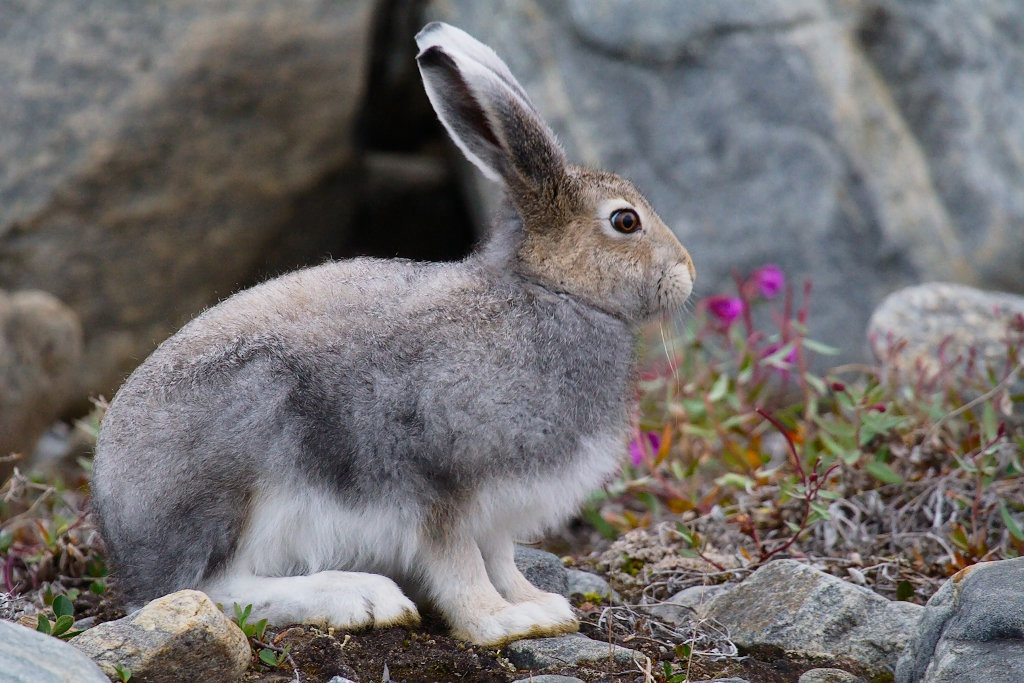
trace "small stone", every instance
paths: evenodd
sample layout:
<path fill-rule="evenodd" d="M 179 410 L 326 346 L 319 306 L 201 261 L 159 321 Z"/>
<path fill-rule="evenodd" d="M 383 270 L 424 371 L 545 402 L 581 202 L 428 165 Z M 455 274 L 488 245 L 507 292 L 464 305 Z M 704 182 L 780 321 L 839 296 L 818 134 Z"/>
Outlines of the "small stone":
<path fill-rule="evenodd" d="M 330 679 L 327 683 L 357 683 L 351 679 L 345 678 L 341 676 L 335 676 Z"/>
<path fill-rule="evenodd" d="M 154 683 L 172 683 L 189 680 L 214 680 L 227 682 L 240 680 L 250 665 L 251 650 L 247 639 L 238 626 L 228 619 L 204 593 L 193 590 L 183 590 L 152 601 L 141 609 L 122 619 L 101 624 L 77 636 L 70 642 L 99 665 L 107 675 L 116 680 L 115 666 L 120 665 L 132 669 L 133 679 Z"/>
<path fill-rule="evenodd" d="M 841 669 L 827 668 L 810 669 L 800 676 L 797 683 L 864 683 L 864 679 Z"/>
<path fill-rule="evenodd" d="M 6 683 L 110 683 L 102 670 L 86 656 L 64 641 L 7 621 L 0 621 L 0 678 Z"/>
<path fill-rule="evenodd" d="M 583 683 L 583 680 L 573 677 L 558 675 L 541 675 L 537 676 L 531 676 L 527 678 L 519 679 L 515 682 L 517 683 Z"/>
<path fill-rule="evenodd" d="M 558 637 L 518 640 L 508 645 L 505 653 L 510 662 L 519 669 L 542 669 L 553 666 L 572 666 L 585 662 L 611 659 L 622 664 L 631 664 L 635 657 L 643 660 L 643 656 L 633 650 L 604 642 L 593 640 L 580 634 L 571 634 Z"/>
<path fill-rule="evenodd" d="M 536 549 L 516 545 L 514 558 L 516 566 L 533 585 L 542 590 L 560 594 L 569 598 L 567 573 L 559 558 L 551 553 Z"/>
<path fill-rule="evenodd" d="M 583 595 L 594 594 L 612 602 L 619 602 L 619 595 L 611 587 L 607 580 L 596 574 L 575 569 L 567 569 L 567 591 L 569 595 L 579 594 Z"/>
<path fill-rule="evenodd" d="M 957 384 L 989 384 L 983 373 L 986 364 L 1001 372 L 1005 370 L 1009 340 L 1024 339 L 1024 297 L 1005 293 L 985 291 L 961 285 L 942 283 L 929 283 L 902 289 L 890 295 L 880 304 L 871 317 L 868 329 L 868 339 L 873 353 L 878 361 L 904 381 L 911 383 L 947 376 Z M 1024 392 L 1024 378 L 1019 374 L 1010 389 L 1011 394 Z M 975 377 L 968 376 L 972 354 L 976 354 L 974 362 Z"/>

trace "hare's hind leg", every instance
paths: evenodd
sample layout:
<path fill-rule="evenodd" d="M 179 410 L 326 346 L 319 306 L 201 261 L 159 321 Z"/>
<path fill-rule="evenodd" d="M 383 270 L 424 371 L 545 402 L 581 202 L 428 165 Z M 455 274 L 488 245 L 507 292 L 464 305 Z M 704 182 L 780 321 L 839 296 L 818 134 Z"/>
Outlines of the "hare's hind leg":
<path fill-rule="evenodd" d="M 230 615 L 236 603 L 242 607 L 252 604 L 252 620 L 265 618 L 272 624 L 280 626 L 293 623 L 303 623 L 345 629 L 419 624 L 419 616 L 414 604 L 391 579 L 380 575 L 359 572 L 323 571 L 311 575 L 282 577 L 271 577 L 247 575 L 231 575 L 222 577 L 203 587 L 204 591 Z"/>
<path fill-rule="evenodd" d="M 424 544 L 422 560 L 426 586 L 434 603 L 450 624 L 454 636 L 487 646 L 499 646 L 520 638 L 558 635 L 578 630 L 578 623 L 564 598 L 533 589 L 540 597 L 513 604 L 502 596 L 492 583 L 481 550 L 471 537 L 456 535 L 445 539 L 434 539 L 432 543 Z M 521 595 L 536 595 L 515 579 L 504 562 L 494 564 L 502 569 L 497 575 L 501 582 L 512 581 Z M 546 596 L 556 597 L 564 603 L 564 609 L 554 608 L 547 603 Z M 530 585 L 512 563 L 510 568 L 525 584 Z M 513 546 L 509 541 L 507 561 L 511 562 Z"/>
<path fill-rule="evenodd" d="M 514 542 L 508 537 L 498 535 L 477 539 L 488 575 L 493 585 L 506 600 L 515 604 L 531 602 L 536 604 L 554 619 L 561 621 L 575 621 L 575 616 L 567 599 L 561 595 L 541 590 L 528 581 L 516 565 L 514 559 Z"/>

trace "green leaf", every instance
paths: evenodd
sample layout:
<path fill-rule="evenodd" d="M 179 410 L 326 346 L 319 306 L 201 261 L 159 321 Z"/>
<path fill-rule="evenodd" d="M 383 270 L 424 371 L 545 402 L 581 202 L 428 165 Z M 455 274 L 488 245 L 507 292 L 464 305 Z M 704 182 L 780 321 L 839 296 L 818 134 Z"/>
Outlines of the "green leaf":
<path fill-rule="evenodd" d="M 791 368 L 793 364 L 784 359 L 792 353 L 795 347 L 795 342 L 789 342 L 774 352 L 766 356 L 761 359 L 762 364 L 784 370 Z"/>
<path fill-rule="evenodd" d="M 815 418 L 816 423 L 825 431 L 838 439 L 846 440 L 852 443 L 856 435 L 856 426 L 848 422 L 832 420 L 826 420 L 819 418 Z"/>
<path fill-rule="evenodd" d="M 814 512 L 818 519 L 825 520 L 832 519 L 828 509 L 828 506 L 816 501 L 812 501 L 808 504 L 813 512 Z"/>
<path fill-rule="evenodd" d="M 1004 524 L 1012 537 L 1020 541 L 1024 541 L 1024 531 L 1018 523 L 1012 516 L 1003 500 L 999 502 L 1001 516 Z"/>
<path fill-rule="evenodd" d="M 0 531 L 0 553 L 4 553 L 8 552 L 13 542 L 14 537 L 12 532 L 6 531 Z"/>
<path fill-rule="evenodd" d="M 804 380 L 814 391 L 820 395 L 825 395 L 827 392 L 827 388 L 825 382 L 820 378 L 810 372 L 806 372 L 803 376 Z"/>
<path fill-rule="evenodd" d="M 275 667 L 279 666 L 282 660 L 279 660 L 277 654 L 267 648 L 262 648 L 259 653 L 259 658 L 261 662 L 268 666 Z"/>
<path fill-rule="evenodd" d="M 992 401 L 987 401 L 983 404 L 982 411 L 982 437 L 984 441 L 992 441 L 996 439 L 998 435 L 998 420 L 996 414 L 995 408 Z"/>
<path fill-rule="evenodd" d="M 132 676 L 132 672 L 129 667 L 118 664 L 119 665 L 115 665 L 115 671 L 119 677 L 122 683 L 126 683 L 130 680 Z"/>
<path fill-rule="evenodd" d="M 265 618 L 258 621 L 255 626 L 256 638 L 262 640 L 267 626 L 269 621 Z"/>
<path fill-rule="evenodd" d="M 707 396 L 707 400 L 712 403 L 718 402 L 725 397 L 729 389 L 729 377 L 727 374 L 723 374 L 718 377 Z"/>
<path fill-rule="evenodd" d="M 862 414 L 862 424 L 860 438 L 860 445 L 864 446 L 876 436 L 886 434 L 901 428 L 909 421 L 903 416 L 892 415 L 888 413 L 879 413 L 874 411 L 870 411 Z"/>
<path fill-rule="evenodd" d="M 722 475 L 713 481 L 717 486 L 730 487 L 746 491 L 752 491 L 755 483 L 755 481 L 749 477 L 733 472 Z"/>
<path fill-rule="evenodd" d="M 236 623 L 241 627 L 245 626 L 252 609 L 252 604 L 247 604 L 244 608 L 237 603 L 233 603 L 233 607 L 235 616 Z"/>
<path fill-rule="evenodd" d="M 840 349 L 812 339 L 804 338 L 802 342 L 803 347 L 815 353 L 826 355 L 836 355 L 840 353 Z"/>
<path fill-rule="evenodd" d="M 635 493 L 635 498 L 653 513 L 657 513 L 660 507 L 660 505 L 656 497 L 648 491 L 640 491 Z"/>
<path fill-rule="evenodd" d="M 53 599 L 52 608 L 55 616 L 59 618 L 65 616 L 72 616 L 74 612 L 73 605 L 70 599 L 65 595 L 58 595 Z"/>
<path fill-rule="evenodd" d="M 877 460 L 873 460 L 866 463 L 865 470 L 871 475 L 883 483 L 888 484 L 902 484 L 903 480 L 901 476 L 894 471 L 888 464 Z"/>
<path fill-rule="evenodd" d="M 619 534 L 615 527 L 608 522 L 600 513 L 596 508 L 588 507 L 582 511 L 582 515 L 585 521 L 603 537 L 609 540 L 614 540 L 618 538 Z"/>
<path fill-rule="evenodd" d="M 64 615 L 58 617 L 52 628 L 51 635 L 58 636 L 68 631 L 74 625 L 74 617 L 65 613 Z"/>
<path fill-rule="evenodd" d="M 43 633 L 47 635 L 51 635 L 51 623 L 47 617 L 43 614 L 39 614 L 37 621 L 37 631 Z"/>
<path fill-rule="evenodd" d="M 915 589 L 909 581 L 904 580 L 897 583 L 896 596 L 897 600 L 902 601 L 910 600 L 915 594 Z"/>

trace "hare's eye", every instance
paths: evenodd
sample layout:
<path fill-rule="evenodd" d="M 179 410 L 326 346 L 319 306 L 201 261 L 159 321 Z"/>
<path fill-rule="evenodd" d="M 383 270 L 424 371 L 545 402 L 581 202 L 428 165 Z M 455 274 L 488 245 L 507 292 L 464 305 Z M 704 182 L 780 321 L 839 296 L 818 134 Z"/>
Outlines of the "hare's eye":
<path fill-rule="evenodd" d="M 620 209 L 613 212 L 609 219 L 612 226 L 615 230 L 624 233 L 633 233 L 640 229 L 641 225 L 641 221 L 636 211 L 629 209 Z"/>

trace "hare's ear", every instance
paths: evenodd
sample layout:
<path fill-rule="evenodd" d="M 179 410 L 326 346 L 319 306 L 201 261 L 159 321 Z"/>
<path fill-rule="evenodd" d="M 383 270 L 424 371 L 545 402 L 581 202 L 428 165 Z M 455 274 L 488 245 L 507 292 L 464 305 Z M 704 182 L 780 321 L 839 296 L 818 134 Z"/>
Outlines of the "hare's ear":
<path fill-rule="evenodd" d="M 420 51 L 417 59 L 424 85 L 432 105 L 449 134 L 468 159 L 490 179 L 510 185 L 534 187 L 556 181 L 565 170 L 565 155 L 554 136 L 506 65 L 491 49 L 460 30 L 444 23 L 432 22 L 415 37 Z"/>

